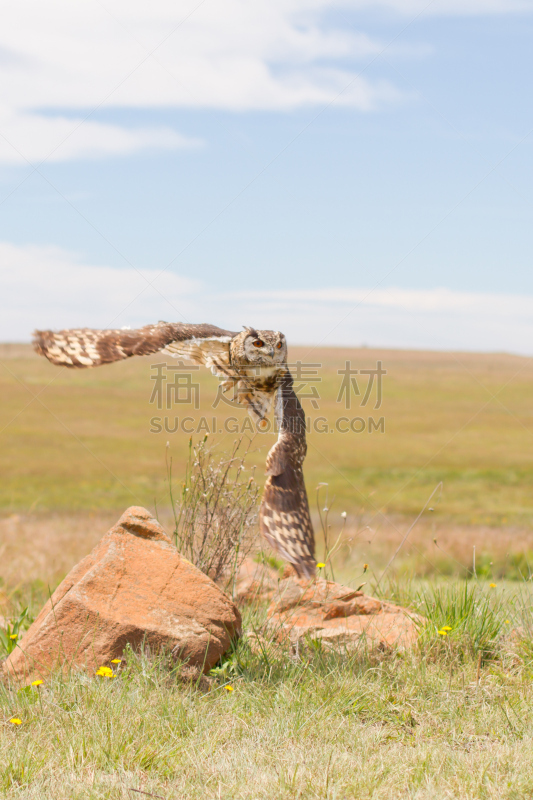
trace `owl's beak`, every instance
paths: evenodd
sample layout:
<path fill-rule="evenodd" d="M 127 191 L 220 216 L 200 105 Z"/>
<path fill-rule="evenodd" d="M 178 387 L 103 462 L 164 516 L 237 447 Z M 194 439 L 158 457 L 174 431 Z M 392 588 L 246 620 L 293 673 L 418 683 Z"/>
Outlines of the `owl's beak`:
<path fill-rule="evenodd" d="M 273 347 L 271 347 L 269 353 L 272 358 L 274 357 L 274 354 L 275 352 Z"/>

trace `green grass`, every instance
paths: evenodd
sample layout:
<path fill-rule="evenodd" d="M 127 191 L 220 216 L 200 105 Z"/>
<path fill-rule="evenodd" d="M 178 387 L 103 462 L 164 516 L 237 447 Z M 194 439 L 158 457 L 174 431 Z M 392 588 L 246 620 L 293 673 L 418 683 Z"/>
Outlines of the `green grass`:
<path fill-rule="evenodd" d="M 169 798 L 250 798 L 350 798 L 438 800 L 451 797 L 519 800 L 533 795 L 532 655 L 527 631 L 525 643 L 508 636 L 504 615 L 528 630 L 531 613 L 527 595 L 499 587 L 492 593 L 480 587 L 449 584 L 446 589 L 415 587 L 410 602 L 431 617 L 419 647 L 411 652 L 371 653 L 362 646 L 353 654 L 326 652 L 314 646 L 302 647 L 297 657 L 287 648 L 259 647 L 245 636 L 215 675 L 210 689 L 181 684 L 167 660 L 127 653 L 125 667 L 114 680 L 83 674 L 55 675 L 38 688 L 1 687 L 0 786 L 4 796 L 44 800 L 143 797 L 130 791 L 136 789 Z M 248 614 L 244 624 L 247 631 L 260 625 L 260 617 Z M 436 629 L 446 623 L 453 627 L 448 637 L 438 637 Z M 15 714 L 23 723 L 17 726 L 8 722 Z"/>
<path fill-rule="evenodd" d="M 467 524 L 530 525 L 533 521 L 533 414 L 530 400 L 533 389 L 533 363 L 530 359 L 504 355 L 453 354 L 363 350 L 309 350 L 295 348 L 291 357 L 324 365 L 319 371 L 320 408 L 314 410 L 309 400 L 303 401 L 310 418 L 325 417 L 329 431 L 340 416 L 385 417 L 385 433 L 310 433 L 305 472 L 310 493 L 319 482 L 327 482 L 338 512 L 416 515 L 437 483 L 443 481 L 442 497 L 435 511 L 439 518 Z M 0 467 L 3 477 L 0 487 L 0 507 L 6 512 L 112 509 L 117 510 L 136 502 L 154 508 L 154 499 L 166 503 L 165 468 L 166 441 L 170 441 L 176 476 L 184 468 L 189 437 L 183 433 L 150 433 L 150 418 L 166 414 L 148 403 L 152 389 L 150 365 L 159 359 L 134 359 L 94 370 L 80 371 L 62 370 L 20 348 L 0 355 Z M 356 368 L 372 368 L 380 358 L 388 372 L 384 379 L 382 408 L 374 410 L 375 392 L 365 409 L 360 406 L 361 397 L 354 397 L 350 411 L 337 401 L 341 378 L 337 373 L 348 358 Z M 217 417 L 221 427 L 229 414 L 244 422 L 246 413 L 223 406 L 212 409 L 218 381 L 203 370 L 192 376 L 201 386 L 201 409 L 178 405 L 169 416 Z M 250 461 L 261 466 L 274 439 L 271 433 L 256 436 Z M 214 437 L 224 449 L 236 436 L 225 432 Z"/>
<path fill-rule="evenodd" d="M 310 433 L 305 473 L 313 507 L 317 483 L 328 482 L 320 503 L 332 507 L 330 541 L 341 527 L 340 511 L 348 511 L 346 530 L 335 563 L 335 577 L 373 592 L 378 577 L 435 486 L 442 481 L 442 491 L 409 537 L 379 587 L 379 594 L 425 615 L 418 646 L 408 653 L 394 652 L 329 652 L 310 642 L 296 653 L 247 635 L 261 629 L 265 610 L 245 613 L 245 637 L 213 673 L 211 688 L 183 684 L 167 659 L 129 653 L 117 678 L 55 674 L 37 689 L 0 685 L 0 792 L 7 797 L 41 800 L 143 798 L 134 789 L 165 798 L 258 800 L 276 798 L 380 800 L 520 799 L 533 797 L 533 622 L 530 579 L 533 569 L 532 362 L 511 356 L 299 349 L 292 357 L 323 363 L 319 410 L 304 402 L 309 415 L 326 417 L 329 428 L 340 415 L 385 417 L 385 433 Z M 171 531 L 165 460 L 168 440 L 177 484 L 184 472 L 190 438 L 186 434 L 150 433 L 150 418 L 160 413 L 150 405 L 150 360 L 137 359 L 92 371 L 59 370 L 20 347 L 0 352 L 0 554 L 0 610 L 21 632 L 65 573 L 86 553 L 129 504 L 156 507 Z M 357 368 L 373 367 L 379 358 L 387 370 L 382 409 L 338 408 L 339 370 L 349 358 Z M 186 415 L 212 418 L 216 380 L 200 372 L 202 408 Z M 262 466 L 273 435 L 256 436 L 248 462 Z M 221 450 L 229 450 L 234 434 L 214 436 Z M 0 636 L 0 652 L 9 650 L 12 640 Z M 218 408 L 219 422 L 234 411 Z"/>

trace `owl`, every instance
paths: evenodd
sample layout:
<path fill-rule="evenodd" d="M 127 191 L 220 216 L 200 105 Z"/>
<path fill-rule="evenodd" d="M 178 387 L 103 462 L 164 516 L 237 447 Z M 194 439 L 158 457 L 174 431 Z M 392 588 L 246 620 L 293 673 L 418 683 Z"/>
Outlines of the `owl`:
<path fill-rule="evenodd" d="M 138 355 L 148 355 L 159 351 L 210 368 L 214 375 L 223 379 L 223 391 L 233 388 L 238 401 L 246 406 L 259 428 L 266 427 L 266 417 L 274 404 L 278 430 L 278 439 L 267 455 L 265 486 L 259 513 L 260 529 L 267 542 L 292 566 L 300 577 L 310 578 L 315 574 L 314 535 L 302 468 L 307 449 L 304 412 L 293 387 L 293 379 L 287 364 L 287 341 L 281 332 L 246 327 L 241 333 L 224 330 L 212 325 L 161 322 L 134 330 L 105 330 L 77 329 L 58 331 L 35 331 L 34 346 L 37 352 L 56 365 L 72 368 L 87 368 L 110 363 Z"/>

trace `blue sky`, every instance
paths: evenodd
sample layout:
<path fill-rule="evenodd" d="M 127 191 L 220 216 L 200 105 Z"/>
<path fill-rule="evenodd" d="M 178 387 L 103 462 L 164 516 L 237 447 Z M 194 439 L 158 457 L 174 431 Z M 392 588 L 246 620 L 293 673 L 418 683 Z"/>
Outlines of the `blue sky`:
<path fill-rule="evenodd" d="M 533 352 L 533 272 L 531 268 L 533 108 L 531 97 L 533 6 L 531 1 L 470 0 L 426 3 L 412 0 L 322 2 L 318 0 L 166 2 L 49 3 L 45 11 L 35 0 L 28 0 L 8 13 L 0 38 L 0 256 L 4 287 L 0 331 L 1 340 L 27 340 L 33 327 L 140 325 L 158 319 L 209 321 L 235 329 L 244 324 L 283 329 L 294 342 Z"/>

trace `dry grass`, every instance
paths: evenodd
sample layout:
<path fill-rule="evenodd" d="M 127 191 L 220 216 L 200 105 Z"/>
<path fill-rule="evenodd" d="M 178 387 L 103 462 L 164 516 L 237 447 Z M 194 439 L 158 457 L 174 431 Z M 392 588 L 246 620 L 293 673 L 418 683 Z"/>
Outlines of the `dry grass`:
<path fill-rule="evenodd" d="M 174 488 L 171 461 L 168 466 L 169 490 L 174 519 L 173 539 L 178 550 L 203 572 L 230 592 L 240 565 L 257 545 L 258 533 L 258 489 L 254 476 L 254 469 L 246 468 L 246 459 L 251 440 L 237 439 L 229 453 L 220 454 L 211 449 L 205 436 L 195 447 L 191 442 L 189 460 L 184 479 Z"/>
<path fill-rule="evenodd" d="M 71 568 L 93 548 L 103 535 L 117 520 L 117 514 L 100 512 L 83 514 L 20 515 L 14 514 L 0 521 L 0 579 L 3 584 L 12 587 L 22 584 L 27 585 L 38 582 L 55 587 Z"/>
<path fill-rule="evenodd" d="M 91 512 L 19 515 L 15 514 L 0 520 L 0 586 L 4 587 L 4 600 L 0 599 L 0 606 L 5 604 L 6 595 L 28 591 L 32 586 L 38 602 L 51 587 L 52 591 L 72 567 L 94 547 L 101 537 L 118 520 L 119 512 Z M 472 571 L 475 546 L 477 576 L 487 581 L 504 578 L 516 580 L 527 579 L 533 567 L 533 530 L 511 526 L 497 528 L 485 526 L 461 525 L 423 518 L 411 533 L 390 571 L 391 575 L 421 578 L 446 578 L 468 576 Z M 366 579 L 369 586 L 381 572 L 401 541 L 410 523 L 409 519 L 396 517 L 379 521 L 357 519 L 357 528 L 349 517 L 342 544 L 334 560 L 335 574 L 339 580 L 357 585 Z M 169 508 L 160 514 L 160 520 L 171 536 L 175 524 Z M 323 555 L 323 542 L 319 539 L 317 549 L 319 560 Z M 370 569 L 365 573 L 363 564 L 368 564 Z"/>
<path fill-rule="evenodd" d="M 533 573 L 533 529 L 516 525 L 512 526 L 462 525 L 452 521 L 433 519 L 431 514 L 427 514 L 416 525 L 406 540 L 394 562 L 394 573 L 416 577 L 472 577 L 476 575 L 488 580 L 506 578 L 512 580 L 528 580 Z M 357 525 L 348 524 L 339 552 L 334 561 L 337 570 L 344 580 L 357 580 L 361 575 L 361 565 L 368 564 L 371 572 L 378 576 L 402 541 L 413 519 L 396 516 L 359 519 Z"/>

